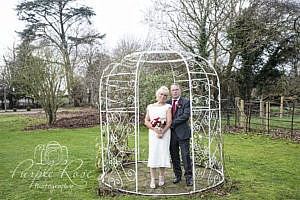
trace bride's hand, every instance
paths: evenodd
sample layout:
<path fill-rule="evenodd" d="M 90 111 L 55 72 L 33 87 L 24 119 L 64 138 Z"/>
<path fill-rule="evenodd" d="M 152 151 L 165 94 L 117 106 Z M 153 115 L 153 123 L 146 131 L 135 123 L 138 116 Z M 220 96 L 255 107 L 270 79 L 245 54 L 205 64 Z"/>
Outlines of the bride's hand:
<path fill-rule="evenodd" d="M 158 131 L 160 132 L 156 134 L 158 138 L 162 138 L 163 136 L 163 135 L 162 131 Z"/>

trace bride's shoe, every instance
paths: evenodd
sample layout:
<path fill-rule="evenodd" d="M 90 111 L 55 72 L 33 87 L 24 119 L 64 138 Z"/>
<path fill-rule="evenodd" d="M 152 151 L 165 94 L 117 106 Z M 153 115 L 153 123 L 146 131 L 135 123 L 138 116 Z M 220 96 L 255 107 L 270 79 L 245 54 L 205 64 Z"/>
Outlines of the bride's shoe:
<path fill-rule="evenodd" d="M 155 178 L 151 178 L 150 184 L 150 188 L 154 189 L 155 187 Z"/>
<path fill-rule="evenodd" d="M 165 185 L 164 184 L 164 176 L 159 176 L 159 181 L 158 185 L 161 186 Z"/>

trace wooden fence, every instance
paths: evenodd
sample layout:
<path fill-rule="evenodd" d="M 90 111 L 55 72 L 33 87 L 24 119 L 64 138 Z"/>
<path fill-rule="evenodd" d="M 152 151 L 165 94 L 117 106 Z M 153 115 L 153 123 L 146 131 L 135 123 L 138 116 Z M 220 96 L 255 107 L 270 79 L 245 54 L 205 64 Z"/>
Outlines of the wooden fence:
<path fill-rule="evenodd" d="M 292 138 L 300 138 L 300 107 L 297 103 L 297 101 L 290 98 L 286 99 L 282 97 L 277 101 L 260 100 L 260 101 L 245 101 L 239 98 L 235 98 L 234 102 L 226 100 L 222 100 L 223 126 L 224 130 L 230 130 L 243 131 L 247 133 L 252 132 L 267 134 L 283 134 L 287 135 Z"/>

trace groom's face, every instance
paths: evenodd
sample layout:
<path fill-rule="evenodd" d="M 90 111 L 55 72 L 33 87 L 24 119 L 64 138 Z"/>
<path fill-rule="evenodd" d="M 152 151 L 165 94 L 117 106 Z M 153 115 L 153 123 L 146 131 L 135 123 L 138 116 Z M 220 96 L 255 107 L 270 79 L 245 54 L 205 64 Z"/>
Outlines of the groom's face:
<path fill-rule="evenodd" d="M 177 99 L 179 96 L 180 98 L 181 92 L 180 88 L 176 85 L 172 85 L 171 88 L 171 92 L 172 98 Z"/>

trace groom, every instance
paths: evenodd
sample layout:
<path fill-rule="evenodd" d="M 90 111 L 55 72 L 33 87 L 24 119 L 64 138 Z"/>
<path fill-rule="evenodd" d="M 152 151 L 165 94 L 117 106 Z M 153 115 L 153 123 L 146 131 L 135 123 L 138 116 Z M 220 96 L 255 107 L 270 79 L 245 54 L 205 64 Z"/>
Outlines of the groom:
<path fill-rule="evenodd" d="M 185 172 L 184 174 L 186 181 L 187 186 L 193 186 L 192 175 L 192 170 L 190 154 L 190 145 L 191 131 L 188 122 L 190 115 L 190 103 L 188 99 L 181 97 L 181 87 L 177 84 L 172 84 L 170 87 L 172 99 L 170 99 L 166 102 L 172 105 L 172 119 L 171 132 L 170 151 L 175 177 L 173 181 L 174 184 L 179 183 L 181 180 L 182 175 L 181 162 L 179 154 L 179 146 L 181 151 L 181 156 L 183 163 Z"/>

